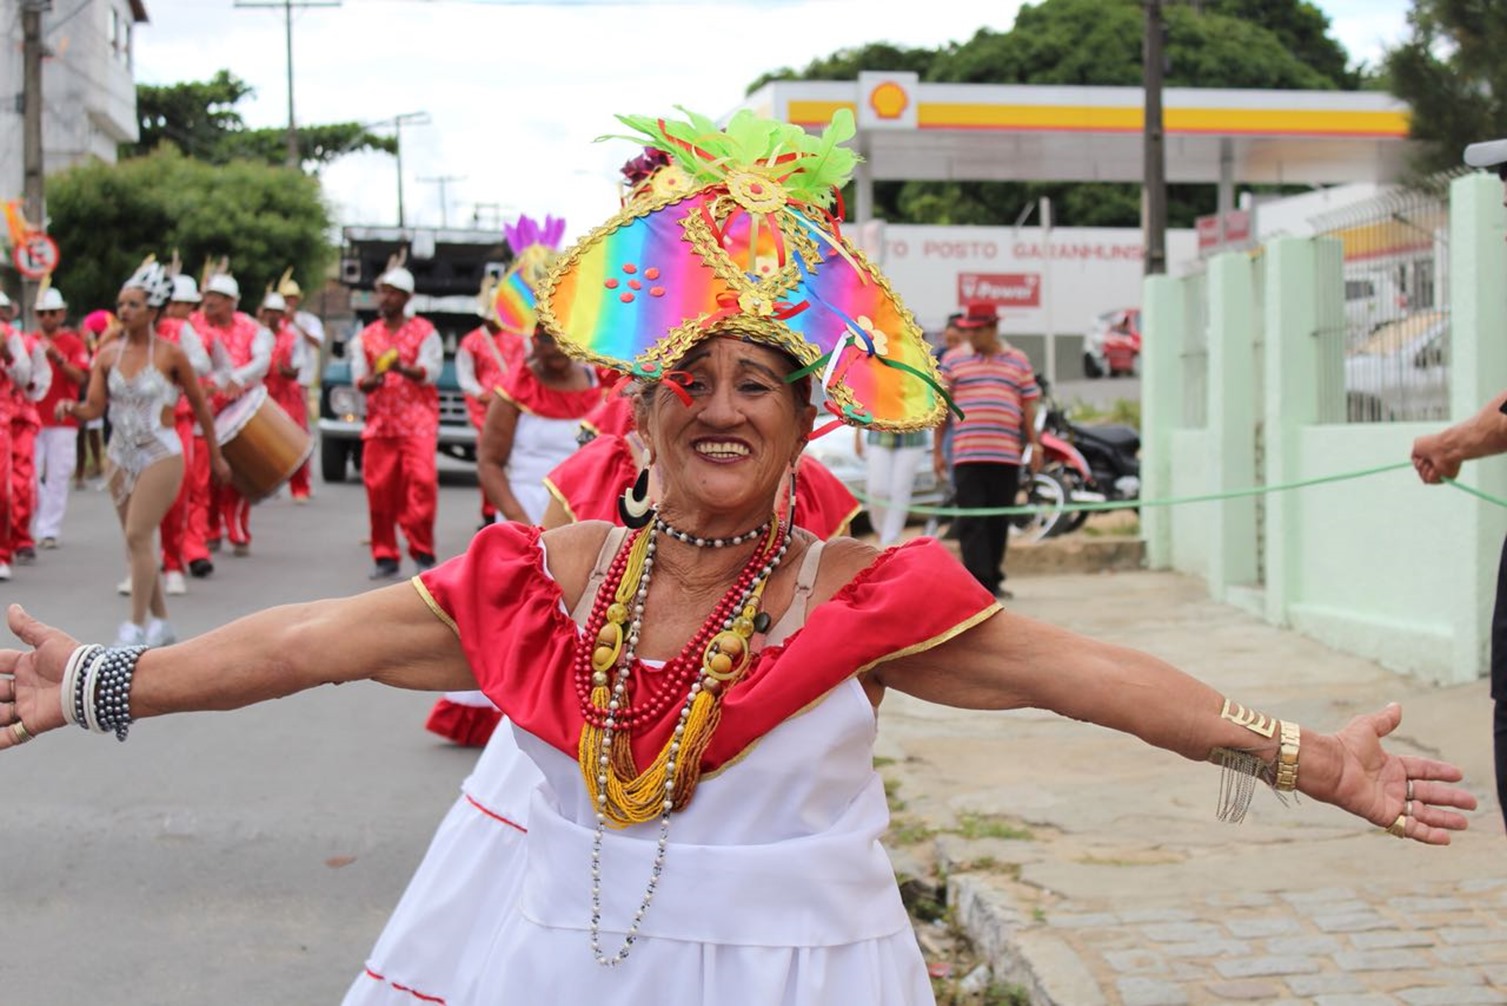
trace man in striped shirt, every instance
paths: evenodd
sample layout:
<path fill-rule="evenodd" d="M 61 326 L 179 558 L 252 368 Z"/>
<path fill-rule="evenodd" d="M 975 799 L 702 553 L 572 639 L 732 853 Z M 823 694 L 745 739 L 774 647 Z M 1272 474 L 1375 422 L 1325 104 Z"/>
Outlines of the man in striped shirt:
<path fill-rule="evenodd" d="M 1035 422 L 1035 404 L 1041 393 L 1026 355 L 999 339 L 997 307 L 988 303 L 970 303 L 957 324 L 968 337 L 968 347 L 947 352 L 939 365 L 949 392 L 965 418 L 950 417 L 952 452 L 952 474 L 957 506 L 965 509 L 1015 506 L 1025 443 L 1032 444 L 1031 464 L 1039 468 L 1041 453 Z M 1004 563 L 1010 523 L 1009 516 L 972 516 L 959 518 L 956 525 L 964 567 L 986 588 L 1003 600 L 1013 596 L 1004 586 Z M 946 477 L 946 461 L 942 452 L 943 436 L 935 437 L 933 463 L 940 480 Z"/>

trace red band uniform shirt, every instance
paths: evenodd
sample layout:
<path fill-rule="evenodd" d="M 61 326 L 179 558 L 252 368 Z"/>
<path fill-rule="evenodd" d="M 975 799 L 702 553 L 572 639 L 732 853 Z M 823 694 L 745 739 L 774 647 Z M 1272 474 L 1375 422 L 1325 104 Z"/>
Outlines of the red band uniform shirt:
<path fill-rule="evenodd" d="M 400 560 L 396 530 L 401 526 L 411 556 L 422 562 L 432 561 L 434 554 L 434 526 L 437 502 L 437 476 L 436 455 L 439 421 L 439 403 L 436 383 L 443 364 L 443 342 L 433 326 L 424 318 L 412 317 L 394 332 L 380 318 L 355 337 L 349 350 L 352 380 L 358 387 L 369 374 L 378 374 L 384 355 L 396 350 L 396 363 L 381 373 L 381 384 L 368 394 L 363 440 L 362 471 L 368 497 L 372 556 L 375 561 Z M 423 369 L 423 380 L 415 381 L 399 374 L 397 365 Z"/>

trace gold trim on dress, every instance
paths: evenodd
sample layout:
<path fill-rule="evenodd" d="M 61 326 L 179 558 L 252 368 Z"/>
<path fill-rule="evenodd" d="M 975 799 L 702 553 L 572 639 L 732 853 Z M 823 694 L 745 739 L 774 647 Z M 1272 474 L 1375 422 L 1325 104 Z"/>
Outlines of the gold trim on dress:
<path fill-rule="evenodd" d="M 414 587 L 421 598 L 439 620 L 447 626 L 459 639 L 460 635 L 458 626 L 454 620 L 440 605 L 418 575 L 414 575 L 409 581 Z"/>
<path fill-rule="evenodd" d="M 560 504 L 572 524 L 579 523 L 579 518 L 564 495 L 547 475 L 541 479 L 543 485 L 551 496 Z"/>

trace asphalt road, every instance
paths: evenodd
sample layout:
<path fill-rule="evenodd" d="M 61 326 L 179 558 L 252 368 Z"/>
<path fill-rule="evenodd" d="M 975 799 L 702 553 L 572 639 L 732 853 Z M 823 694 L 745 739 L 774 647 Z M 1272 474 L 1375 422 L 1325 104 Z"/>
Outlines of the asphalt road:
<path fill-rule="evenodd" d="M 127 744 L 68 728 L 0 756 L 0 1001 L 51 1006 L 95 1002 L 132 1006 L 219 1003 L 335 1003 L 351 982 L 475 755 L 446 745 L 421 728 L 432 697 L 361 684 L 326 688 L 240 712 L 194 714 L 137 723 Z M 369 588 L 364 494 L 359 484 L 322 486 L 308 507 L 274 499 L 253 511 L 253 555 L 239 559 L 222 553 L 212 579 L 190 582 L 190 596 L 170 599 L 171 619 L 182 636 L 201 632 L 248 612 L 283 603 L 359 592 Z M 72 493 L 63 547 L 19 569 L 0 594 L 84 640 L 109 642 L 128 608 L 113 589 L 124 568 L 120 536 L 106 493 L 87 490 Z M 475 482 L 451 471 L 440 491 L 438 547 L 442 558 L 462 551 L 478 520 Z"/>

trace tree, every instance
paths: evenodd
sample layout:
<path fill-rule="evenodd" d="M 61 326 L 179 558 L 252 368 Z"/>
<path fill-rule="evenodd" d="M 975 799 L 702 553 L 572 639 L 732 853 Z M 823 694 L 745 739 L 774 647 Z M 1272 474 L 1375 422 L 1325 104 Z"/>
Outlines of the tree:
<path fill-rule="evenodd" d="M 1461 149 L 1471 142 L 1507 136 L 1507 62 L 1500 57 L 1507 42 L 1507 5 L 1483 0 L 1415 0 L 1409 15 L 1410 37 L 1385 55 L 1385 66 L 1393 93 L 1412 107 L 1410 136 L 1425 143 L 1413 166 L 1416 173 L 1427 174 L 1460 166 Z"/>
<path fill-rule="evenodd" d="M 798 74 L 786 68 L 760 78 L 756 86 L 773 79 L 856 79 L 859 70 L 914 70 L 925 81 L 939 82 L 1138 86 L 1142 83 L 1143 6 L 1140 0 L 1048 0 L 1021 8 L 1010 32 L 981 29 L 968 41 L 934 50 L 905 49 L 879 43 L 817 59 Z M 1362 83 L 1361 71 L 1349 69 L 1345 49 L 1328 36 L 1328 18 L 1307 0 L 1203 0 L 1199 5 L 1167 4 L 1165 11 L 1169 65 L 1166 86 L 1283 89 L 1356 88 Z M 1052 197 L 1057 223 L 1068 226 L 1138 226 L 1140 200 L 1139 185 L 1099 183 L 937 182 L 883 182 L 874 185 L 876 215 L 896 222 L 994 224 L 1010 220 L 1042 196 Z M 1191 226 L 1196 216 L 1214 211 L 1214 186 L 1180 185 L 1169 189 L 1169 219 L 1174 226 Z"/>
<path fill-rule="evenodd" d="M 198 276 L 206 259 L 227 256 L 244 294 L 243 308 L 255 309 L 263 289 L 291 265 L 299 277 L 322 277 L 332 254 L 325 237 L 332 223 L 316 178 L 284 168 L 243 160 L 217 165 L 187 157 L 169 145 L 146 155 L 111 165 L 95 162 L 75 167 L 49 178 L 50 231 L 63 252 L 56 282 L 67 294 L 76 313 L 113 304 L 120 285 L 150 252 L 164 262 L 177 250 L 187 271 Z"/>
<path fill-rule="evenodd" d="M 209 81 L 137 86 L 137 99 L 140 136 L 137 142 L 120 146 L 121 159 L 148 154 L 166 142 L 188 156 L 219 165 L 238 159 L 249 159 L 271 164 L 282 164 L 286 157 L 286 131 L 280 128 L 248 129 L 235 105 L 254 92 L 251 87 L 228 71 L 220 70 Z M 321 166 L 347 153 L 371 148 L 396 153 L 396 139 L 373 134 L 356 122 L 296 127 L 301 163 Z"/>

